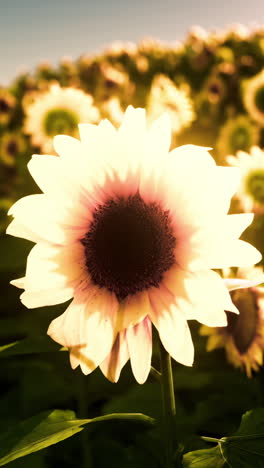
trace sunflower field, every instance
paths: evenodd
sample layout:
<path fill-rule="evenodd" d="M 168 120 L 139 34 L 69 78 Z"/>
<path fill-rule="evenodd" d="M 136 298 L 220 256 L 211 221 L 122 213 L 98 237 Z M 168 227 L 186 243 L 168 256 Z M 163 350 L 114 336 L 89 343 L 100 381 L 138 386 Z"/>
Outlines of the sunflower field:
<path fill-rule="evenodd" d="M 33 72 L 19 75 L 7 86 L 0 86 L 0 283 L 2 301 L 0 307 L 0 464 L 16 468 L 105 468 L 174 468 L 264 468 L 264 184 L 264 28 L 249 29 L 239 25 L 222 31 L 209 32 L 197 27 L 191 29 L 185 40 L 168 43 L 146 38 L 137 44 L 117 42 L 98 55 L 82 55 L 75 60 L 64 57 L 57 66 L 41 62 Z"/>

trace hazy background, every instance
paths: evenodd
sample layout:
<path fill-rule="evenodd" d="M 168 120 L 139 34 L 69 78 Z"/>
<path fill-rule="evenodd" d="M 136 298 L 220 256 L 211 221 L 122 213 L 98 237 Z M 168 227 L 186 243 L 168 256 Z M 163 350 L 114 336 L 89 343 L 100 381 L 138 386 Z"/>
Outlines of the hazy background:
<path fill-rule="evenodd" d="M 22 67 L 33 69 L 40 61 L 48 59 L 55 65 L 61 56 L 68 55 L 75 59 L 84 52 L 99 52 L 107 45 L 115 40 L 132 41 L 136 42 L 147 36 L 171 41 L 184 38 L 190 26 L 196 24 L 208 29 L 222 28 L 233 23 L 241 23 L 248 25 L 258 22 L 264 24 L 264 0 L 225 0 L 221 1 L 211 0 L 130 0 L 30 0 L 0 0 L 0 84 L 6 84 L 11 81 Z"/>

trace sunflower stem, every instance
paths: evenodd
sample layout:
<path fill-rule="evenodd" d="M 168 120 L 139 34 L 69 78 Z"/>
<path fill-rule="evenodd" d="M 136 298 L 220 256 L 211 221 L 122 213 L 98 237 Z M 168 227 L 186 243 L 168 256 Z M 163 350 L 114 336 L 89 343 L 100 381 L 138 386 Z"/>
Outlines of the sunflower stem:
<path fill-rule="evenodd" d="M 151 365 L 150 373 L 156 380 L 160 381 L 161 377 L 161 373 L 156 369 L 152 366 Z"/>
<path fill-rule="evenodd" d="M 79 375 L 78 390 L 78 396 L 79 418 L 87 418 L 87 399 L 86 380 L 84 375 L 80 373 Z M 81 442 L 82 446 L 82 455 L 83 459 L 82 468 L 92 468 L 92 464 L 93 466 L 91 455 L 89 441 L 87 435 L 87 431 L 83 430 L 80 435 Z"/>
<path fill-rule="evenodd" d="M 173 458 L 174 460 L 175 447 L 174 443 L 175 439 L 175 417 L 176 411 L 173 378 L 172 373 L 171 358 L 168 352 L 164 348 L 160 340 L 160 355 L 161 375 L 160 379 L 162 392 L 163 408 L 163 433 L 166 465 L 165 463 L 164 467 L 169 468 L 173 468 L 174 464 Z"/>

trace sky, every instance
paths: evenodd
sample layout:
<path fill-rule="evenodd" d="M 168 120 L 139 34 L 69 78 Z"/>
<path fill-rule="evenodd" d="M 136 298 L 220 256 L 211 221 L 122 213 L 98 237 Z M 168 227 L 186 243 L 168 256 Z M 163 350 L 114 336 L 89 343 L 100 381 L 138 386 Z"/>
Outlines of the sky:
<path fill-rule="evenodd" d="M 84 53 L 99 53 L 111 43 L 118 40 L 137 42 L 146 37 L 152 37 L 166 41 L 183 40 L 191 26 L 199 25 L 208 30 L 223 28 L 234 23 L 241 23 L 249 26 L 262 20 L 264 26 L 264 4 L 263 0 L 156 0 L 0 0 L 0 84 L 5 85 L 11 82 L 22 69 L 33 70 L 40 61 L 48 60 L 56 65 L 62 56 L 69 56 L 76 59 Z"/>

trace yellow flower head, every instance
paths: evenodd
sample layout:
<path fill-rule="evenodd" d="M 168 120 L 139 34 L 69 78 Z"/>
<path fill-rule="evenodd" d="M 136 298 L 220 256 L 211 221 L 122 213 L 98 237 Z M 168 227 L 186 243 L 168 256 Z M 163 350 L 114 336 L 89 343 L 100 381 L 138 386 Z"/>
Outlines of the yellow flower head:
<path fill-rule="evenodd" d="M 130 359 L 133 372 L 138 382 L 143 383 L 149 374 L 152 354 L 152 324 L 156 327 L 164 347 L 173 358 L 184 365 L 193 365 L 194 350 L 188 323 L 189 318 L 210 326 L 225 326 L 227 322 L 225 310 L 236 313 L 237 309 L 232 302 L 227 288 L 220 276 L 211 269 L 233 265 L 244 266 L 260 261 L 261 255 L 253 246 L 238 239 L 240 235 L 252 221 L 252 214 L 228 215 L 230 200 L 238 185 L 239 171 L 234 168 L 217 166 L 205 148 L 186 145 L 169 152 L 171 135 L 170 120 L 166 114 L 147 127 L 144 109 L 135 109 L 130 106 L 126 111 L 121 125 L 117 130 L 105 119 L 98 125 L 80 124 L 80 140 L 61 135 L 54 138 L 55 151 L 61 156 L 34 155 L 27 166 L 43 193 L 27 196 L 16 202 L 8 212 L 14 216 L 7 233 L 36 242 L 28 257 L 25 277 L 11 282 L 24 290 L 20 300 L 29 308 L 56 304 L 73 299 L 63 314 L 51 322 L 47 333 L 56 341 L 69 349 L 72 368 L 79 366 L 86 375 L 99 366 L 108 379 L 116 382 L 124 365 Z"/>
<path fill-rule="evenodd" d="M 255 285 L 263 282 L 264 278 L 262 268 L 254 268 L 247 270 L 238 269 L 236 277 L 230 280 L 230 287 L 236 287 L 237 278 L 245 278 L 244 288 L 240 289 L 235 289 L 231 291 L 232 300 L 239 311 L 239 316 L 226 311 L 228 325 L 225 327 L 210 328 L 203 325 L 200 330 L 201 335 L 208 336 L 207 347 L 208 352 L 218 348 L 225 348 L 227 359 L 234 366 L 245 370 L 248 377 L 251 377 L 253 371 L 257 371 L 263 363 L 264 341 L 264 288 Z M 248 281 L 246 279 L 247 275 Z"/>
<path fill-rule="evenodd" d="M 157 75 L 154 79 L 152 84 L 147 102 L 147 114 L 150 121 L 152 121 L 159 117 L 165 110 L 169 115 L 171 119 L 172 131 L 176 134 L 180 133 L 185 128 L 191 124 L 195 117 L 192 100 L 187 95 L 185 91 L 178 89 L 172 81 L 164 75 Z"/>
<path fill-rule="evenodd" d="M 4 134 L 1 138 L 0 145 L 0 161 L 5 165 L 10 166 L 14 166 L 16 161 L 16 157 L 20 154 L 26 150 L 25 138 L 21 134 L 8 132 Z"/>
<path fill-rule="evenodd" d="M 245 151 L 249 151 L 252 146 L 257 144 L 259 137 L 259 129 L 250 118 L 245 115 L 238 115 L 237 117 L 229 119 L 223 126 L 220 131 L 218 137 L 216 146 L 218 154 L 221 160 L 224 161 L 224 158 L 228 155 L 234 155 L 240 150 Z"/>
<path fill-rule="evenodd" d="M 244 105 L 250 116 L 263 127 L 264 125 L 264 69 L 262 71 L 250 79 L 246 81 L 243 87 L 243 99 Z"/>
<path fill-rule="evenodd" d="M 8 124 L 12 116 L 12 113 L 14 108 L 16 104 L 16 100 L 14 96 L 6 89 L 4 88 L 0 88 L 0 126 L 1 124 L 5 125 Z"/>
<path fill-rule="evenodd" d="M 237 167 L 240 169 L 242 177 L 236 195 L 239 200 L 241 205 L 246 212 L 253 211 L 256 213 L 264 213 L 264 151 L 257 147 L 252 147 L 250 153 L 239 151 L 236 156 L 229 156 L 226 158 L 228 163 L 232 166 Z"/>
<path fill-rule="evenodd" d="M 40 147 L 43 152 L 51 152 L 53 148 L 52 142 L 53 138 L 56 134 L 68 134 L 76 137 L 78 130 L 78 124 L 81 122 L 96 122 L 99 118 L 99 114 L 97 108 L 93 106 L 93 98 L 89 95 L 78 89 L 72 88 L 61 88 L 58 84 L 54 84 L 45 92 L 35 94 L 33 102 L 29 102 L 25 109 L 25 118 L 24 131 L 31 136 L 32 144 Z"/>

